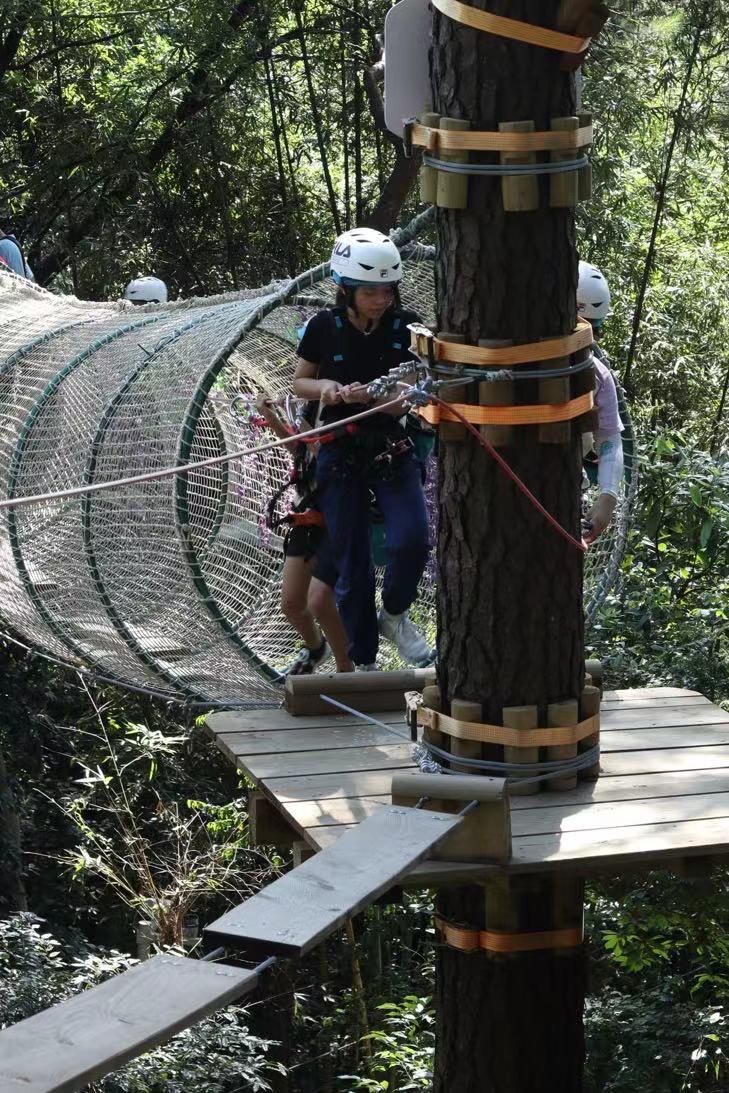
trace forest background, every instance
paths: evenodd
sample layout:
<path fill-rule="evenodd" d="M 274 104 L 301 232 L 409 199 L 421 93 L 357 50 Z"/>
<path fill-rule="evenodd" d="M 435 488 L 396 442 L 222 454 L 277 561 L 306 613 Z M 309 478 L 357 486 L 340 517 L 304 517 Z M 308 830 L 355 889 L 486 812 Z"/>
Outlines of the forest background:
<path fill-rule="evenodd" d="M 153 272 L 170 283 L 173 296 L 206 295 L 291 275 L 325 258 L 335 233 L 366 220 L 386 230 L 417 211 L 416 163 L 383 129 L 379 41 L 387 0 L 189 1 L 166 6 L 150 0 L 5 0 L 0 15 L 0 226 L 16 231 L 41 284 L 85 298 L 118 297 L 131 276 Z M 605 345 L 629 392 L 641 442 L 642 474 L 639 511 L 619 583 L 589 634 L 590 653 L 605 659 L 609 686 L 665 684 L 696 688 L 728 709 L 729 474 L 726 411 L 729 371 L 728 71 L 729 5 L 725 0 L 619 0 L 585 67 L 584 105 L 596 115 L 593 201 L 579 208 L 580 255 L 602 266 L 614 295 Z M 134 955 L 136 922 L 150 921 L 161 944 L 181 944 L 184 935 L 287 867 L 287 859 L 248 844 L 244 788 L 184 712 L 88 684 L 2 643 L 0 658 L 0 1024 L 13 1022 L 124 967 Z M 375 908 L 355 923 L 354 939 L 337 938 L 297 969 L 279 969 L 253 1006 L 230 1008 L 95 1086 L 109 1093 L 196 1089 L 197 1093 L 429 1089 L 432 1052 L 432 928 L 428 897 Z M 613 1093 L 729 1090 L 729 874 L 723 868 L 698 883 L 667 874 L 599 881 L 589 891 L 588 1090 Z"/>

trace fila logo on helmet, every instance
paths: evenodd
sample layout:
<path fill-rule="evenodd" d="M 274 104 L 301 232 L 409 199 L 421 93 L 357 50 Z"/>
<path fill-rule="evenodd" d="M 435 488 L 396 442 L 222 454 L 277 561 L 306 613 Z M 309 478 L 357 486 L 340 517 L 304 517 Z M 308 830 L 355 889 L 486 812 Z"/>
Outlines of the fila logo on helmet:
<path fill-rule="evenodd" d="M 380 269 L 380 274 L 381 278 L 384 278 L 388 276 L 388 269 Z"/>
<path fill-rule="evenodd" d="M 338 256 L 343 258 L 347 258 L 351 257 L 351 248 L 349 244 L 345 244 L 339 243 L 336 247 L 334 253 Z"/>

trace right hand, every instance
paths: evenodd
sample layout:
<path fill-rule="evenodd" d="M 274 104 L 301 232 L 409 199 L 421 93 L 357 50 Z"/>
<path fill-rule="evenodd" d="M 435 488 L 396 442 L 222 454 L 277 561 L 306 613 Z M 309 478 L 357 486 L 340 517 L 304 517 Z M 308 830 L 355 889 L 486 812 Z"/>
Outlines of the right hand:
<path fill-rule="evenodd" d="M 341 396 L 342 386 L 339 382 L 331 380 L 322 381 L 320 389 L 320 400 L 323 405 L 334 405 L 341 401 Z"/>

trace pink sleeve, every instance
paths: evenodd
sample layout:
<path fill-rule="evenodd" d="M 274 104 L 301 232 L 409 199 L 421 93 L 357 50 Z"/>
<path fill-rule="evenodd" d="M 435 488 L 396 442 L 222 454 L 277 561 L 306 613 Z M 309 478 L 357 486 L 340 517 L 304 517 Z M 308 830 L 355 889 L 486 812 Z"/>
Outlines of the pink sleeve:
<path fill-rule="evenodd" d="M 609 370 L 596 356 L 594 360 L 595 370 L 595 385 L 594 398 L 598 419 L 598 428 L 601 433 L 608 435 L 622 432 L 624 428 L 620 419 L 616 387 L 613 377 Z"/>

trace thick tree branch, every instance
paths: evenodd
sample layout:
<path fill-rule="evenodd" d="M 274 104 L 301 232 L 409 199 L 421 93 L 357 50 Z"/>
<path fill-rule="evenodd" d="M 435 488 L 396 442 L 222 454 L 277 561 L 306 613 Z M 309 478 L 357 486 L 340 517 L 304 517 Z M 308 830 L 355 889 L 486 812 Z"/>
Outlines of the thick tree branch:
<path fill-rule="evenodd" d="M 404 155 L 403 142 L 388 129 L 385 121 L 384 102 L 379 86 L 384 78 L 384 65 L 381 46 L 378 42 L 376 50 L 371 59 L 372 63 L 365 69 L 363 82 L 375 128 L 384 135 L 395 150 L 395 163 L 376 204 L 365 220 L 365 225 L 387 232 L 394 224 L 418 174 L 421 158 L 420 150 L 413 150 L 413 155 L 409 158 Z"/>
<path fill-rule="evenodd" d="M 29 17 L 18 18 L 6 35 L 0 39 L 0 82 L 11 67 L 21 43 L 29 22 Z"/>

